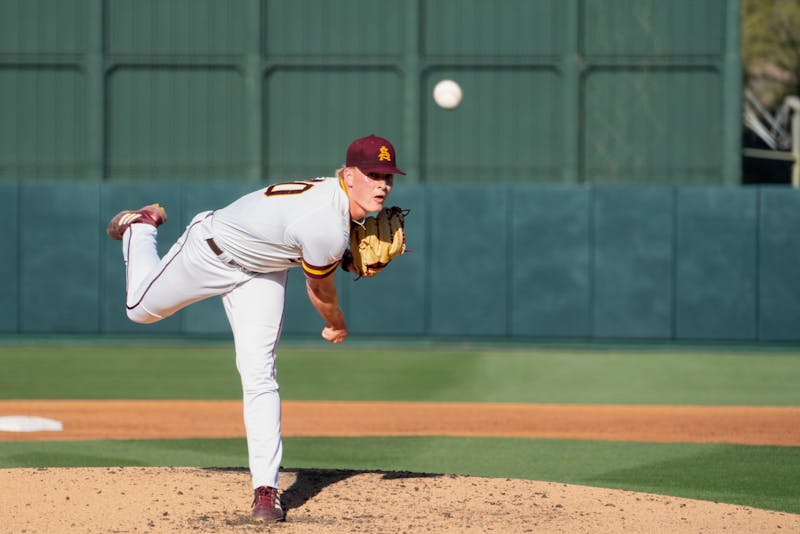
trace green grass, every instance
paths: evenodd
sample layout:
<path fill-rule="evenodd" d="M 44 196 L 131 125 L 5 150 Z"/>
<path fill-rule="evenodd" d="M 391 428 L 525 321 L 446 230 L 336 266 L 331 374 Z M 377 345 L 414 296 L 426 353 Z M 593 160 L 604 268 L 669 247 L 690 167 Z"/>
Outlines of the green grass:
<path fill-rule="evenodd" d="M 387 438 L 285 438 L 284 468 L 318 468 L 439 473 L 552 481 L 647 492 L 737 504 L 800 514 L 800 448 L 709 444 L 669 444 L 521 439 L 426 437 Z M 192 466 L 245 468 L 247 459 L 244 439 L 219 440 L 88 441 L 84 442 L 0 442 L 0 467 L 103 466 Z"/>
<path fill-rule="evenodd" d="M 690 404 L 699 405 L 800 405 L 800 352 L 711 348 L 703 350 L 651 347 L 604 350 L 552 348 L 469 348 L 407 349 L 321 346 L 317 348 L 286 347 L 279 352 L 278 369 L 282 397 L 287 400 L 385 400 L 554 403 Z M 226 345 L 148 345 L 118 346 L 66 344 L 62 345 L 0 346 L 0 399 L 66 398 L 85 399 L 123 398 L 128 399 L 239 399 L 240 389 L 232 348 Z"/>

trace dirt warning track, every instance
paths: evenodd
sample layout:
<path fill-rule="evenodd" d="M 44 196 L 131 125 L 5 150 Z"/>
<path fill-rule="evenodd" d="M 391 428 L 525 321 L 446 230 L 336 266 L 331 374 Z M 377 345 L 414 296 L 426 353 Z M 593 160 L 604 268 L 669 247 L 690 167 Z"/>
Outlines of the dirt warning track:
<path fill-rule="evenodd" d="M 425 435 L 479 437 L 512 437 L 653 442 L 734 443 L 740 444 L 800 446 L 800 407 L 734 407 L 522 404 L 488 403 L 346 402 L 283 401 L 283 436 L 394 436 Z M 63 431 L 15 432 L 0 431 L 0 441 L 49 440 L 217 438 L 244 437 L 241 401 L 216 401 L 32 400 L 28 401 L 0 401 L 0 416 L 28 416 L 43 417 L 63 422 Z"/>

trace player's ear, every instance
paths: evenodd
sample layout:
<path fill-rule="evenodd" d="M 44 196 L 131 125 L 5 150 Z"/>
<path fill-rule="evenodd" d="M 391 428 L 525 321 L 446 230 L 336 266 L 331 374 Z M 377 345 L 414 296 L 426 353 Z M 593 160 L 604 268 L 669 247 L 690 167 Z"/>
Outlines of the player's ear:
<path fill-rule="evenodd" d="M 352 188 L 354 184 L 354 180 L 355 176 L 354 171 L 352 167 L 345 167 L 342 171 L 343 180 L 345 185 L 349 188 Z"/>

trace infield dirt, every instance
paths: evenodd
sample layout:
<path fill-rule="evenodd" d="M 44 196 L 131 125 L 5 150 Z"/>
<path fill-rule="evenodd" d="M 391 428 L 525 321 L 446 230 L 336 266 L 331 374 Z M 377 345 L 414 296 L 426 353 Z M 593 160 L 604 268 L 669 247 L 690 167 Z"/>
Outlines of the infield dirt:
<path fill-rule="evenodd" d="M 284 470 L 280 476 L 288 522 L 267 527 L 249 521 L 250 483 L 246 469 L 124 468 L 0 469 L 0 532 L 253 532 L 266 530 L 289 533 L 385 532 L 800 532 L 800 516 L 739 506 L 617 490 L 523 480 L 406 473 L 361 472 L 328 470 Z M 800 407 L 705 407 L 538 405 L 493 404 L 355 403 L 283 402 L 284 436 L 442 435 L 535 437 L 641 441 L 800 445 Z M 0 440 L 65 440 L 244 436 L 240 401 L 0 401 L 0 414 L 47 417 L 63 421 L 64 432 L 0 432 Z"/>

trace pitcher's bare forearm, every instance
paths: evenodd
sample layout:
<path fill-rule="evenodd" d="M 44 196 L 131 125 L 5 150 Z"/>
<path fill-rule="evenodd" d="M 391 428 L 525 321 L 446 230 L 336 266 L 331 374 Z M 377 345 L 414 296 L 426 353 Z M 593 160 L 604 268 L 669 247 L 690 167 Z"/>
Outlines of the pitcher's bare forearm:
<path fill-rule="evenodd" d="M 322 337 L 328 341 L 334 343 L 338 343 L 344 340 L 348 334 L 346 323 L 342 312 L 338 304 L 337 290 L 334 284 L 334 276 L 330 276 L 323 279 L 307 278 L 306 282 L 309 299 L 314 307 L 325 322 L 325 326 L 322 332 Z"/>

